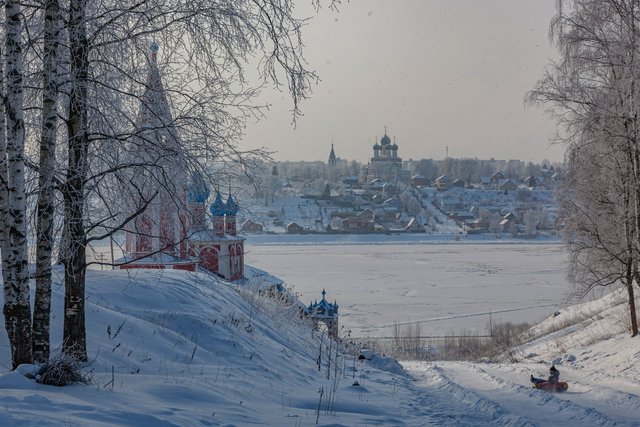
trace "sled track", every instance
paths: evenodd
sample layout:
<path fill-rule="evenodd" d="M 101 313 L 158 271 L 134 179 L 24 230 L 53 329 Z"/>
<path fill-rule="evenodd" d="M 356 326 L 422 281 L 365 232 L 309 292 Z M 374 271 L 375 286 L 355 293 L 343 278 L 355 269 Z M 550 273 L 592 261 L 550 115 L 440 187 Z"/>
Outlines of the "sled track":
<path fill-rule="evenodd" d="M 503 390 L 511 391 L 520 395 L 525 395 L 528 401 L 538 406 L 542 409 L 564 414 L 564 419 L 583 423 L 583 425 L 603 426 L 616 425 L 633 425 L 621 423 L 590 407 L 585 407 L 563 397 L 565 396 L 534 389 L 531 387 L 509 381 L 488 372 L 478 365 L 469 365 L 470 368 L 484 379 L 500 385 Z M 523 372 L 523 378 L 527 378 L 527 374 Z"/>
<path fill-rule="evenodd" d="M 429 415 L 438 420 L 438 425 L 474 426 L 481 425 L 510 426 L 535 427 L 539 424 L 523 416 L 511 413 L 497 402 L 487 398 L 452 381 L 446 374 L 444 370 L 438 367 L 434 367 L 428 371 L 421 371 L 416 386 L 416 401 L 408 405 L 414 409 L 421 410 L 429 407 Z"/>
<path fill-rule="evenodd" d="M 514 365 L 478 365 L 470 363 L 429 363 L 411 362 L 407 366 L 417 380 L 416 393 L 429 395 L 436 394 L 438 401 L 450 402 L 455 401 L 471 409 L 466 411 L 479 415 L 475 422 L 501 426 L 540 426 L 563 425 L 608 426 L 640 426 L 640 422 L 615 419 L 589 406 L 585 406 L 571 399 L 571 393 L 555 394 L 533 389 L 528 385 L 512 381 L 508 376 L 528 379 L 529 370 L 526 366 Z M 603 394 L 603 403 L 608 407 L 623 409 L 640 405 L 640 400 L 637 395 L 612 389 Z M 505 375 L 491 373 L 491 370 L 507 371 Z M 571 384 L 583 389 L 589 389 L 589 385 Z M 428 405 L 437 405 L 437 402 L 429 402 Z"/>

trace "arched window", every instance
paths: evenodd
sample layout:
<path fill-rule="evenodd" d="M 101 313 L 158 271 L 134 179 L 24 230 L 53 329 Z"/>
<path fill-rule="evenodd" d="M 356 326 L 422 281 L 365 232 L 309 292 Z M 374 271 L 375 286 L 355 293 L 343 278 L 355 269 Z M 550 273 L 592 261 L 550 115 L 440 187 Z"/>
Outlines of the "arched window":
<path fill-rule="evenodd" d="M 219 265 L 218 262 L 219 254 L 217 249 L 213 247 L 205 247 L 200 250 L 200 265 L 205 268 L 213 272 L 218 272 Z"/>
<path fill-rule="evenodd" d="M 230 279 L 234 279 L 235 275 L 237 274 L 235 269 L 236 267 L 236 254 L 235 245 L 230 245 L 229 248 L 229 271 Z"/>
<path fill-rule="evenodd" d="M 239 277 L 242 276 L 244 260 L 243 247 L 240 243 L 236 247 L 237 268 L 236 273 Z"/>

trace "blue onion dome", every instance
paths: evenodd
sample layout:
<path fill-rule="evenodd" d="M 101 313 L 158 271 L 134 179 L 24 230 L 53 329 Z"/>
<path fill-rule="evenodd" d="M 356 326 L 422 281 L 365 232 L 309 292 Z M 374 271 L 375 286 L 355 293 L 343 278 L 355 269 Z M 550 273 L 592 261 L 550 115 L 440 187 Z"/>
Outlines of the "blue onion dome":
<path fill-rule="evenodd" d="M 210 209 L 211 214 L 218 217 L 220 216 L 224 216 L 224 215 L 226 211 L 226 206 L 222 199 L 222 198 L 219 192 L 216 192 L 215 201 L 211 204 Z"/>
<path fill-rule="evenodd" d="M 227 200 L 226 205 L 226 214 L 232 216 L 236 215 L 239 209 L 239 206 L 237 202 L 234 197 L 230 194 Z"/>
<path fill-rule="evenodd" d="M 209 189 L 203 179 L 201 174 L 199 172 L 195 172 L 192 176 L 191 184 L 189 185 L 187 193 L 188 202 L 193 203 L 204 204 L 209 197 L 210 193 Z"/>
<path fill-rule="evenodd" d="M 381 147 L 377 142 L 373 147 L 374 150 L 380 150 L 381 148 Z"/>
<path fill-rule="evenodd" d="M 398 145 L 394 143 L 391 147 L 391 148 L 393 151 L 397 151 L 398 149 Z"/>
<path fill-rule="evenodd" d="M 391 144 L 391 139 L 385 134 L 381 139 L 381 145 L 386 146 Z"/>

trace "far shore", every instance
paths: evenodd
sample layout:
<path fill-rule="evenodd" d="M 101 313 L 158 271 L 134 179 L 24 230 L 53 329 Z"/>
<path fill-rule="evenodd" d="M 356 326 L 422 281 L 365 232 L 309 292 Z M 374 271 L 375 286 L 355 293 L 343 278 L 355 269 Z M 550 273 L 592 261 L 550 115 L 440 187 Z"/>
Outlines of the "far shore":
<path fill-rule="evenodd" d="M 540 236 L 529 238 L 524 238 L 508 236 L 500 236 L 484 234 L 480 235 L 452 234 L 399 233 L 395 234 L 327 234 L 321 233 L 313 234 L 250 234 L 244 235 L 247 246 L 256 245 L 365 245 L 390 244 L 499 244 L 563 244 L 563 239 L 558 236 Z"/>

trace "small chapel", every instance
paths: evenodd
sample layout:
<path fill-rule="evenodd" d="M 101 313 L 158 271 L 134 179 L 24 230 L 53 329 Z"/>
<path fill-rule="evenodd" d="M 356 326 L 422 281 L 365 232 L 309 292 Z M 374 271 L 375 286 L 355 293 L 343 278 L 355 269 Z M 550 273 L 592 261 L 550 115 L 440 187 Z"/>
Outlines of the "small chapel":
<path fill-rule="evenodd" d="M 182 147 L 162 82 L 157 62 L 158 45 L 154 42 L 150 47 L 149 69 L 136 123 L 135 157 L 139 159 L 150 159 L 161 168 L 173 185 L 172 191 L 150 179 L 141 173 L 132 178 L 132 184 L 144 189 L 142 193 L 151 195 L 145 209 L 125 226 L 124 256 L 116 261 L 120 269 L 179 269 L 193 271 L 200 268 L 231 281 L 244 278 L 244 239 L 237 234 L 236 216 L 240 207 L 230 190 L 225 202 L 217 190 L 207 212 L 207 205 L 211 192 L 199 172 L 190 172 L 188 167 L 179 160 Z M 140 206 L 133 201 L 131 206 Z"/>
<path fill-rule="evenodd" d="M 320 302 L 316 301 L 303 309 L 304 314 L 318 324 L 324 324 L 330 337 L 338 338 L 339 331 L 338 326 L 338 310 L 339 306 L 335 300 L 333 304 L 326 300 L 326 292 L 324 288 L 322 291 L 322 298 Z"/>

